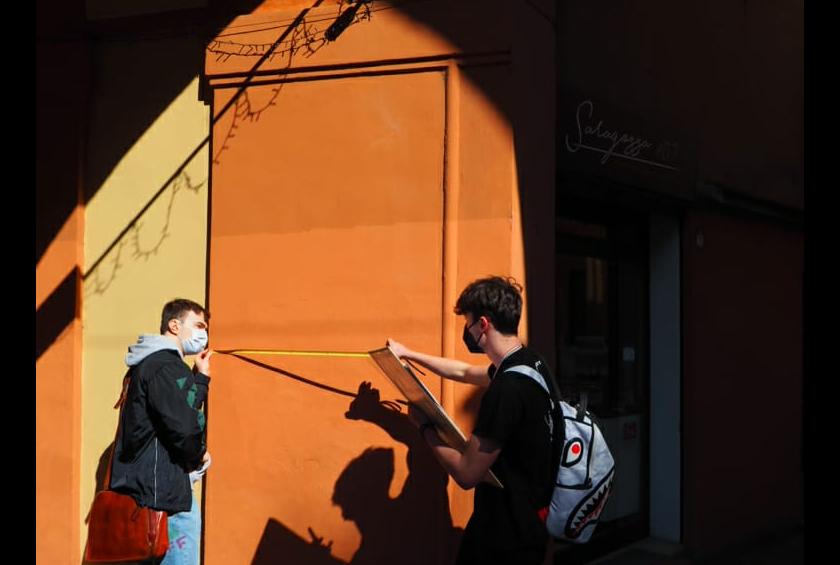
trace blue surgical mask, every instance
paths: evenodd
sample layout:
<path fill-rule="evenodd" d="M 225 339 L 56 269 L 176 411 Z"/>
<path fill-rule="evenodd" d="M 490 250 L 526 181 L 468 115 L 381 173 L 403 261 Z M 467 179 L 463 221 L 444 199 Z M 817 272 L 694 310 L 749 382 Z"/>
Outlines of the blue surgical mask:
<path fill-rule="evenodd" d="M 208 339 L 208 335 L 206 329 L 193 329 L 192 334 L 190 338 L 182 342 L 183 350 L 185 355 L 190 355 L 199 353 L 207 347 Z"/>

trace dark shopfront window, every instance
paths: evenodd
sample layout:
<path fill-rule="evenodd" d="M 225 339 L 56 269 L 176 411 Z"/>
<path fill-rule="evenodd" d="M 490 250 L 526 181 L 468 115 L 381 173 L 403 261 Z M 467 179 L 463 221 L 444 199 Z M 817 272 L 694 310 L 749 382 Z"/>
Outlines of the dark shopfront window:
<path fill-rule="evenodd" d="M 595 535 L 586 546 L 560 547 L 558 563 L 582 563 L 648 534 L 648 361 L 648 219 L 646 215 L 619 209 L 561 202 L 556 220 L 557 377 L 563 397 L 574 405 L 582 393 L 587 394 L 589 410 L 596 415 L 616 460 L 616 483 Z"/>

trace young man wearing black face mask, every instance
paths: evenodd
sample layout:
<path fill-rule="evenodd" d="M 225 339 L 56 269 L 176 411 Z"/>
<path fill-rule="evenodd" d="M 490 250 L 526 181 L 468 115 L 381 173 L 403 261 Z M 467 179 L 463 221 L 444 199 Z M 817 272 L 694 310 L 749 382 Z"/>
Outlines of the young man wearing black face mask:
<path fill-rule="evenodd" d="M 454 311 L 465 318 L 463 340 L 472 353 L 483 352 L 491 362 L 490 366 L 473 365 L 457 360 L 433 356 L 414 351 L 389 338 L 388 345 L 397 356 L 421 364 L 444 378 L 486 387 L 475 426 L 464 453 L 459 452 L 443 443 L 432 424 L 417 410 L 410 410 L 411 417 L 419 424 L 420 431 L 442 465 L 463 489 L 475 488 L 474 511 L 466 527 L 458 554 L 457 564 L 498 564 L 525 565 L 543 563 L 548 536 L 539 512 L 548 505 L 553 487 L 552 464 L 552 419 L 550 398 L 534 379 L 508 369 L 536 371 L 550 389 L 553 385 L 553 376 L 542 358 L 522 343 L 517 335 L 522 303 L 520 286 L 509 278 L 490 277 L 474 281 L 462 291 Z M 491 468 L 505 487 L 500 489 L 482 481 Z"/>

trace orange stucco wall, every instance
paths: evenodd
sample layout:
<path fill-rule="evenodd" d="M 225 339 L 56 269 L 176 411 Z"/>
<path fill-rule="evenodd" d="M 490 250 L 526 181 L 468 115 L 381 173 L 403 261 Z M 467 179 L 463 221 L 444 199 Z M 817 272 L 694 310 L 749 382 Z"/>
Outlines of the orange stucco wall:
<path fill-rule="evenodd" d="M 76 563 L 78 552 L 78 520 L 79 504 L 78 497 L 80 444 L 79 439 L 79 384 L 81 340 L 81 324 L 75 319 L 36 361 L 36 495 L 35 499 L 36 519 L 36 551 L 38 563 Z"/>
<path fill-rule="evenodd" d="M 70 41 L 38 49 L 38 112 L 36 153 L 39 164 L 36 183 L 36 331 L 35 398 L 36 470 L 35 479 L 36 563 L 65 564 L 76 563 L 79 552 L 79 502 L 81 325 L 79 317 L 80 272 L 84 223 L 83 210 L 80 204 L 78 183 L 86 90 L 87 53 L 83 44 Z"/>
<path fill-rule="evenodd" d="M 275 59 L 262 61 L 265 74 L 248 75 L 260 57 L 207 55 L 207 71 L 214 113 L 209 236 L 208 304 L 213 315 L 212 348 L 363 351 L 381 347 L 389 335 L 419 350 L 480 362 L 460 344 L 462 321 L 451 312 L 458 293 L 471 280 L 491 273 L 510 274 L 525 282 L 513 124 L 508 111 L 514 103 L 511 17 L 501 2 L 496 12 L 432 3 L 410 16 L 386 9 L 350 26 L 339 39 L 308 52 L 281 46 Z M 208 405 L 208 439 L 215 466 L 205 485 L 205 563 L 269 562 L 278 558 L 307 563 L 364 562 L 447 563 L 472 509 L 472 494 L 451 485 L 401 411 L 386 409 L 361 384 L 369 381 L 381 400 L 394 402 L 402 397 L 370 360 L 248 355 L 250 361 L 218 355 Z M 480 391 L 428 375 L 423 378 L 468 435 L 471 430 Z M 298 12 L 262 13 L 237 19 L 219 38 L 255 46 L 276 40 L 284 28 L 228 37 L 232 30 L 263 29 L 272 21 L 290 21 Z M 487 25 L 462 26 L 466 37 L 433 32 L 419 21 L 435 22 L 435 29 L 453 29 L 453 21 L 486 12 Z M 311 11 L 305 24 L 315 37 L 337 14 L 334 7 Z M 210 42 L 210 49 L 236 49 L 231 44 Z"/>

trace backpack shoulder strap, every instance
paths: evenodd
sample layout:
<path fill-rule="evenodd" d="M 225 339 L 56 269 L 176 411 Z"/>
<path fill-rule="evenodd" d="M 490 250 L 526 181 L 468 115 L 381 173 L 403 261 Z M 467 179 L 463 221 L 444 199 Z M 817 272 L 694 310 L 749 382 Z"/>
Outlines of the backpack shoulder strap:
<path fill-rule="evenodd" d="M 544 391 L 551 396 L 549 389 L 543 375 L 531 367 L 526 365 L 516 365 L 505 370 L 504 372 L 513 372 L 518 373 L 530 378 L 539 384 Z"/>
<path fill-rule="evenodd" d="M 546 383 L 546 379 L 544 377 L 539 371 L 527 365 L 517 365 L 508 368 L 503 372 L 515 372 L 530 378 L 539 384 L 541 387 L 549 396 L 554 401 L 559 402 L 561 398 L 560 392 L 554 379 L 550 379 L 550 383 Z M 550 384 L 551 389 L 548 388 Z"/>
<path fill-rule="evenodd" d="M 551 457 L 552 465 L 552 476 L 556 476 L 560 467 L 562 455 L 562 447 L 566 440 L 566 435 L 563 412 L 559 390 L 556 383 L 553 378 L 549 380 L 554 393 L 551 393 L 545 378 L 538 370 L 526 365 L 518 365 L 508 368 L 504 372 L 512 372 L 520 374 L 537 382 L 549 397 L 550 407 L 550 418 L 549 425 L 552 447 L 552 453 Z"/>

